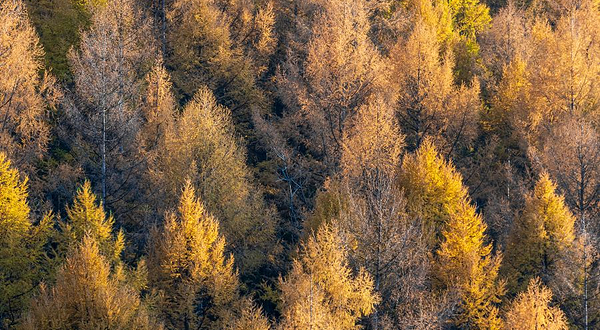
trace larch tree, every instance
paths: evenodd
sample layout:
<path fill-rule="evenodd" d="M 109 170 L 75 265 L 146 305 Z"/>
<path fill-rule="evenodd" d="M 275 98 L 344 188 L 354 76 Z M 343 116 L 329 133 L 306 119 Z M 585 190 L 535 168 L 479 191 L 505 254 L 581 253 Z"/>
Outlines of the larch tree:
<path fill-rule="evenodd" d="M 503 271 L 508 279 L 508 288 L 510 293 L 515 294 L 524 290 L 532 278 L 539 277 L 548 285 L 559 270 L 555 267 L 560 264 L 562 258 L 568 258 L 573 252 L 575 236 L 574 229 L 575 218 L 564 203 L 564 198 L 555 192 L 556 187 L 547 174 L 542 174 L 530 196 L 527 197 L 525 208 L 522 213 L 516 220 L 513 226 L 506 249 Z"/>
<path fill-rule="evenodd" d="M 279 325 L 279 329 L 336 329 L 341 330 L 359 328 L 357 323 L 362 316 L 369 315 L 372 311 L 379 298 L 373 290 L 373 282 L 371 277 L 361 269 L 355 276 L 347 265 L 347 253 L 338 230 L 332 224 L 323 224 L 308 240 L 303 246 L 297 259 L 294 260 L 291 271 L 285 278 L 280 280 L 282 318 Z"/>
<path fill-rule="evenodd" d="M 499 95 L 499 106 L 516 115 L 511 124 L 518 130 L 526 143 L 539 148 L 543 136 L 547 134 L 548 129 L 566 117 L 582 117 L 591 122 L 597 123 L 599 87 L 598 86 L 600 46 L 595 41 L 600 33 L 597 26 L 598 12 L 592 1 L 585 0 L 579 4 L 567 1 L 570 5 L 562 10 L 563 15 L 550 22 L 544 17 L 536 18 L 528 29 L 529 33 L 525 35 L 522 42 L 529 45 L 527 51 L 513 59 L 514 64 L 508 64 L 498 89 Z M 547 70 L 552 67 L 557 70 Z"/>
<path fill-rule="evenodd" d="M 588 321 L 583 323 L 589 323 L 593 319 L 598 319 L 598 278 L 595 274 L 599 271 L 598 266 L 597 243 L 600 232 L 596 219 L 600 211 L 600 141 L 597 131 L 584 118 L 567 118 L 553 127 L 548 135 L 544 140 L 543 149 L 539 151 L 534 148 L 530 148 L 529 153 L 530 158 L 534 160 L 534 165 L 544 168 L 556 179 L 557 186 L 564 195 L 565 201 L 576 217 L 575 228 L 578 238 L 579 261 L 572 260 L 570 267 L 579 268 L 578 271 L 582 273 L 583 278 L 579 278 L 578 295 L 582 297 L 583 304 L 580 308 L 583 314 L 576 318 L 585 320 L 587 315 Z M 566 314 L 571 318 L 572 309 L 565 309 Z M 562 275 L 564 279 L 570 275 Z M 558 292 L 559 296 L 564 292 Z"/>
<path fill-rule="evenodd" d="M 406 193 L 408 214 L 422 222 L 429 250 L 435 254 L 432 260 L 433 289 L 454 295 L 458 300 L 458 309 L 454 314 L 452 321 L 458 327 L 469 329 L 500 329 L 501 323 L 498 314 L 497 304 L 504 290 L 503 285 L 497 278 L 501 257 L 492 253 L 492 247 L 485 232 L 487 226 L 471 204 L 466 188 L 462 183 L 462 177 L 449 162 L 440 155 L 431 141 L 427 139 L 415 153 L 405 157 L 400 174 L 399 183 Z"/>
<path fill-rule="evenodd" d="M 162 188 L 161 197 L 156 199 L 158 203 L 167 203 L 167 208 L 185 181 L 189 178 L 201 197 L 207 209 L 220 220 L 222 232 L 228 243 L 227 250 L 233 252 L 241 272 L 255 271 L 263 262 L 272 249 L 275 221 L 275 214 L 265 203 L 259 188 L 255 185 L 250 171 L 246 164 L 246 153 L 235 132 L 230 111 L 219 105 L 210 90 L 204 87 L 199 89 L 193 99 L 186 106 L 176 122 L 175 129 L 166 133 L 166 145 L 153 169 L 157 181 L 156 185 Z"/>
<path fill-rule="evenodd" d="M 464 148 L 468 148 L 475 137 L 477 128 L 477 122 L 481 106 L 479 99 L 479 86 L 477 82 L 470 87 L 454 85 L 453 72 L 454 62 L 451 49 L 441 52 L 441 44 L 435 24 L 425 22 L 423 18 L 418 17 L 412 29 L 412 34 L 405 40 L 401 39 L 389 54 L 393 69 L 393 73 L 390 78 L 398 90 L 396 110 L 402 132 L 406 135 L 408 148 L 412 151 L 419 148 L 425 138 L 432 137 L 447 157 L 453 156 Z"/>
<path fill-rule="evenodd" d="M 238 315 L 231 320 L 230 321 L 227 326 L 227 329 L 232 330 L 271 330 L 271 325 L 267 318 L 263 316 L 262 308 L 256 306 L 252 303 L 250 299 L 242 298 L 240 306 L 238 311 Z"/>
<path fill-rule="evenodd" d="M 182 193 L 178 211 L 166 214 L 166 221 L 162 230 L 155 232 L 152 239 L 149 257 L 149 287 L 158 294 L 158 309 L 167 329 L 203 329 L 226 328 L 238 329 L 253 328 L 264 328 L 267 323 L 260 310 L 253 307 L 252 303 L 239 295 L 238 286 L 239 280 L 233 265 L 233 257 L 227 258 L 225 251 L 225 240 L 219 232 L 219 222 L 205 209 L 203 204 L 196 196 L 192 184 L 187 181 Z"/>
<path fill-rule="evenodd" d="M 120 231 L 114 236 L 114 218 L 110 215 L 106 214 L 102 203 L 92 191 L 91 184 L 89 181 L 85 181 L 83 185 L 78 189 L 73 201 L 72 205 L 66 207 L 67 219 L 60 223 L 60 228 L 59 241 L 61 245 L 60 249 L 63 255 L 70 249 L 79 244 L 85 236 L 89 236 L 97 244 L 101 254 L 113 265 L 119 264 L 121 260 L 121 254 L 125 245 L 124 233 Z"/>
<path fill-rule="evenodd" d="M 512 159 L 513 163 L 517 160 L 515 156 L 519 156 L 522 134 L 520 123 L 525 119 L 520 109 L 527 109 L 517 101 L 527 93 L 528 84 L 526 70 L 526 63 L 534 47 L 530 41 L 534 20 L 531 13 L 517 7 L 513 1 L 503 8 L 494 16 L 490 26 L 481 36 L 481 53 L 482 63 L 481 70 L 482 94 L 490 106 L 485 108 L 482 114 L 481 122 L 484 132 L 498 136 L 500 143 L 512 153 L 506 152 Z M 507 158 L 501 160 L 507 162 Z"/>
<path fill-rule="evenodd" d="M 538 329 L 557 330 L 565 330 L 569 329 L 565 314 L 557 307 L 551 306 L 552 300 L 552 291 L 542 284 L 540 278 L 535 278 L 530 280 L 526 291 L 522 292 L 510 305 L 505 317 L 505 325 L 504 329 L 511 330 L 534 330 Z"/>
<path fill-rule="evenodd" d="M 581 1 L 561 1 L 544 3 L 545 15 L 537 18 L 530 29 L 530 34 L 526 39 L 530 49 L 524 57 L 515 59 L 507 68 L 505 76 L 499 84 L 497 102 L 501 113 L 504 108 L 509 115 L 512 127 L 518 132 L 523 147 L 534 165 L 550 172 L 557 181 L 559 187 L 567 197 L 567 201 L 581 224 L 591 224 L 586 220 L 592 217 L 597 186 L 594 179 L 596 170 L 595 162 L 594 131 L 598 121 L 598 87 L 600 46 L 597 40 L 600 33 L 596 23 L 599 19 L 596 1 Z M 584 232 L 592 228 L 577 224 L 582 231 L 581 239 L 589 240 L 592 236 Z M 563 308 L 574 323 L 585 319 L 585 315 L 573 318 L 570 309 Z M 588 251 L 590 242 L 584 244 L 583 251 Z M 560 292 L 553 287 L 554 294 L 561 296 Z M 588 262 L 582 262 L 581 266 L 585 269 Z M 585 327 L 586 320 L 579 324 Z"/>
<path fill-rule="evenodd" d="M 41 160 L 46 151 L 49 139 L 50 129 L 47 122 L 46 108 L 48 104 L 43 96 L 53 88 L 51 76 L 39 73 L 43 68 L 43 58 L 44 52 L 39 43 L 38 37 L 28 18 L 25 6 L 21 0 L 7 0 L 0 3 L 0 78 L 0 145 L 0 150 L 13 160 L 15 166 L 25 173 L 32 174 L 36 163 Z M 33 180 L 38 179 L 34 175 Z"/>
<path fill-rule="evenodd" d="M 596 280 L 594 274 L 598 270 L 593 266 L 597 256 L 590 235 L 575 229 L 576 219 L 567 206 L 563 197 L 555 192 L 556 187 L 546 174 L 542 174 L 534 190 L 527 198 L 524 210 L 514 223 L 506 249 L 506 262 L 503 266 L 502 272 L 508 281 L 509 293 L 515 294 L 523 290 L 531 278 L 540 277 L 543 283 L 551 288 L 557 301 L 572 323 L 583 327 L 597 322 L 598 308 L 594 293 Z"/>
<path fill-rule="evenodd" d="M 272 160 L 268 165 L 276 175 L 273 179 L 273 185 L 280 191 L 278 203 L 288 210 L 291 218 L 290 233 L 293 242 L 300 234 L 302 209 L 312 209 L 316 191 L 322 186 L 326 178 L 332 175 L 339 169 L 344 133 L 361 107 L 379 98 L 391 103 L 392 89 L 388 88 L 385 61 L 371 40 L 369 35 L 370 27 L 368 4 L 364 1 L 326 1 L 304 0 L 282 5 L 283 20 L 289 32 L 282 35 L 285 52 L 285 59 L 278 68 L 276 76 L 277 98 L 283 106 L 282 111 L 267 118 L 255 118 L 256 127 L 263 136 L 263 144 Z"/>
<path fill-rule="evenodd" d="M 248 126 L 252 107 L 264 107 L 264 95 L 255 82 L 266 70 L 269 56 L 274 52 L 276 40 L 273 29 L 275 21 L 273 7 L 267 2 L 258 2 L 239 0 L 230 1 L 214 0 L 173 0 L 166 8 L 166 29 L 167 53 L 166 64 L 172 71 L 174 84 L 181 99 L 190 100 L 199 88 L 206 85 L 214 91 L 219 103 L 231 109 L 236 126 L 243 135 L 252 134 Z"/>
<path fill-rule="evenodd" d="M 523 96 L 528 95 L 530 86 L 527 76 L 527 62 L 534 46 L 530 41 L 534 23 L 533 13 L 520 7 L 511 0 L 508 5 L 502 8 L 494 16 L 490 26 L 481 35 L 479 39 L 481 46 L 481 63 L 478 76 L 481 83 L 481 98 L 484 105 L 480 114 L 478 138 L 473 157 L 474 166 L 464 173 L 469 176 L 469 184 L 473 199 L 477 200 L 483 209 L 483 213 L 489 226 L 490 232 L 498 246 L 503 246 L 508 235 L 514 214 L 522 207 L 523 197 L 526 192 L 529 172 L 519 170 L 530 167 L 530 163 L 526 156 L 526 138 L 528 130 L 522 128 L 527 119 L 527 108 L 523 101 Z"/>
<path fill-rule="evenodd" d="M 562 112 L 567 116 L 583 115 L 596 125 L 599 121 L 600 105 L 597 100 L 600 95 L 600 44 L 598 40 L 600 36 L 600 28 L 597 23 L 600 18 L 600 13 L 597 2 L 592 0 L 575 1 L 570 0 L 566 1 L 557 1 L 556 5 L 560 8 L 561 16 L 555 24 L 555 28 L 547 48 L 539 49 L 543 51 L 550 51 L 547 55 L 541 54 L 536 60 L 536 70 L 532 72 L 532 84 L 544 88 L 545 94 L 538 90 L 544 101 L 544 106 L 550 107 L 548 115 L 553 119 L 559 119 Z M 546 72 L 537 69 L 545 65 L 554 65 L 557 69 Z M 537 61 L 539 59 L 545 59 L 545 61 Z"/>
<path fill-rule="evenodd" d="M 549 131 L 547 136 L 543 140 L 543 149 L 539 150 L 533 147 L 529 149 L 529 156 L 534 166 L 545 169 L 556 181 L 557 186 L 564 195 L 565 202 L 574 213 L 577 219 L 577 227 L 584 231 L 600 233 L 599 228 L 590 220 L 596 217 L 600 211 L 600 137 L 597 131 L 589 122 L 582 118 L 568 118 L 562 120 Z"/>
<path fill-rule="evenodd" d="M 138 225 L 135 229 L 135 233 L 129 233 L 140 241 L 149 233 L 152 223 L 161 218 L 165 210 L 173 205 L 166 203 L 166 197 L 163 193 L 165 182 L 161 180 L 162 175 L 159 164 L 167 154 L 167 144 L 172 131 L 176 129 L 176 122 L 178 111 L 170 77 L 161 59 L 158 59 L 146 76 L 143 84 L 141 116 L 141 127 L 137 134 L 135 143 L 138 155 L 143 162 L 139 167 L 139 180 L 138 191 L 141 192 L 136 198 L 137 203 L 142 206 L 135 213 Z"/>
<path fill-rule="evenodd" d="M 401 134 L 394 113 L 394 109 L 383 100 L 379 99 L 364 105 L 359 109 L 348 128 L 344 133 L 342 144 L 343 149 L 341 161 L 341 173 L 350 185 L 358 191 L 368 189 L 369 181 L 381 179 L 382 181 L 393 180 L 397 168 L 399 164 L 404 145 L 404 138 Z"/>
<path fill-rule="evenodd" d="M 494 16 L 489 27 L 482 33 L 480 42 L 481 46 L 482 69 L 486 71 L 481 76 L 484 88 L 488 89 L 489 92 L 495 91 L 496 86 L 502 77 L 504 68 L 517 57 L 523 59 L 527 58 L 528 54 L 532 47 L 527 42 L 532 26 L 531 14 L 520 8 L 512 1 L 505 7 L 500 9 L 498 13 Z"/>
<path fill-rule="evenodd" d="M 153 63 L 157 52 L 151 29 L 151 23 L 137 4 L 132 0 L 86 1 L 86 7 L 91 13 L 91 26 L 82 32 L 79 48 L 70 50 L 69 59 L 74 76 L 75 90 L 74 102 L 67 103 L 68 130 L 76 128 L 77 134 L 69 135 L 73 152 L 80 157 L 80 163 L 96 187 L 105 206 L 111 209 L 116 208 L 119 216 L 130 210 L 131 195 L 136 189 L 136 176 L 143 161 L 136 151 L 136 138 L 141 125 L 142 115 L 138 109 L 142 106 L 139 94 L 146 73 Z"/>
<path fill-rule="evenodd" d="M 423 318 L 415 316 L 419 313 L 429 319 L 429 325 L 436 325 L 437 299 L 425 290 L 425 275 L 429 268 L 425 241 L 419 223 L 406 216 L 406 202 L 401 191 L 397 185 L 397 177 L 401 154 L 403 150 L 403 138 L 398 127 L 393 107 L 381 101 L 361 107 L 344 136 L 340 181 L 337 185 L 331 184 L 325 195 L 320 193 L 315 207 L 317 212 L 326 211 L 309 219 L 320 218 L 330 222 L 336 220 L 351 248 L 348 255 L 349 265 L 356 269 L 363 268 L 370 273 L 374 282 L 374 290 L 381 298 L 381 303 L 376 305 L 369 319 L 370 326 L 374 329 L 410 326 Z M 425 311 L 418 296 L 427 296 L 431 303 L 431 310 Z"/>
<path fill-rule="evenodd" d="M 399 176 L 399 185 L 404 191 L 407 202 L 407 209 L 409 216 L 419 219 L 423 224 L 423 230 L 431 247 L 439 246 L 442 231 L 451 214 L 456 214 L 463 200 L 468 199 L 468 192 L 462 184 L 462 177 L 453 167 L 438 151 L 431 140 L 425 140 L 419 149 L 404 158 Z"/>
<path fill-rule="evenodd" d="M 4 152 L 0 152 L 0 327 L 9 327 L 15 325 L 20 318 L 33 291 L 43 275 L 43 261 L 44 257 L 42 248 L 46 241 L 47 235 L 51 225 L 51 218 L 47 217 L 35 226 L 30 217 L 30 210 L 27 200 L 27 179 L 21 179 L 18 170 L 14 168 Z"/>
<path fill-rule="evenodd" d="M 29 313 L 24 321 L 23 328 L 44 330 L 60 329 L 162 329 L 162 325 L 150 316 L 146 305 L 140 300 L 139 293 L 123 281 L 121 273 L 112 271 L 110 264 L 100 251 L 100 246 L 93 237 L 85 235 L 81 242 L 72 247 L 64 263 L 58 271 L 55 285 L 51 287 L 41 285 L 40 292 L 33 302 Z"/>
<path fill-rule="evenodd" d="M 477 0 L 451 0 L 446 2 L 448 10 L 452 17 L 453 21 L 453 28 L 458 37 L 453 47 L 456 57 L 455 78 L 457 82 L 469 84 L 473 78 L 476 72 L 479 60 L 479 55 L 480 47 L 477 41 L 477 37 L 487 28 L 491 20 L 488 7 Z"/>
<path fill-rule="evenodd" d="M 167 132 L 174 129 L 175 121 L 177 113 L 176 101 L 172 89 L 172 85 L 170 76 L 165 67 L 163 61 L 159 58 L 145 78 L 144 85 L 145 90 L 143 96 L 142 125 L 137 137 L 137 144 L 140 152 L 149 163 L 153 163 L 161 152 L 165 147 Z"/>
<path fill-rule="evenodd" d="M 454 324 L 462 329 L 501 329 L 502 323 L 497 306 L 500 302 L 500 298 L 504 293 L 504 283 L 499 281 L 498 272 L 502 258 L 500 254 L 492 254 L 492 246 L 485 232 L 487 227 L 468 200 L 462 200 L 456 212 L 451 214 L 445 225 L 442 242 L 438 251 L 435 268 L 436 276 L 443 288 L 457 294 L 459 300 L 457 313 L 453 318 Z"/>
<path fill-rule="evenodd" d="M 308 1 L 298 4 L 313 15 L 309 32 L 299 36 L 300 40 L 291 43 L 286 60 L 282 65 L 277 78 L 279 96 L 288 108 L 284 117 L 299 128 L 294 131 L 285 131 L 284 135 L 306 147 L 309 154 L 320 163 L 324 170 L 323 176 L 330 175 L 337 169 L 342 150 L 343 132 L 350 119 L 355 116 L 359 108 L 378 96 L 389 95 L 384 62 L 369 37 L 369 28 L 368 11 L 364 1 L 347 2 L 343 1 L 334 1 L 323 3 L 316 1 Z M 305 12 L 301 11 L 298 15 L 298 30 L 305 30 L 303 23 Z M 301 43 L 304 38 L 307 43 L 306 51 Z"/>

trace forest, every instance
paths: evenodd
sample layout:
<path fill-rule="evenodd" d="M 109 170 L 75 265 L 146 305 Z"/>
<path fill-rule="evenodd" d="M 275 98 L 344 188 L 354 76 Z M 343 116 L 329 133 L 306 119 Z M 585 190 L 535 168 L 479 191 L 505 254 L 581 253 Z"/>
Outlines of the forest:
<path fill-rule="evenodd" d="M 189 329 L 265 330 L 436 329 L 453 330 L 600 330 L 600 0 L 0 0 L 0 329 L 47 330 Z"/>

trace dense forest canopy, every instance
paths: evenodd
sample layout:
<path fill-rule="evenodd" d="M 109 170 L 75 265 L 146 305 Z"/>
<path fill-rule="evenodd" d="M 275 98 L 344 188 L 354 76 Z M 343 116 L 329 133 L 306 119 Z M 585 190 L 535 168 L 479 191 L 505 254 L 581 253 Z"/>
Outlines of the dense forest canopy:
<path fill-rule="evenodd" d="M 600 329 L 600 0 L 0 0 L 0 329 L 230 329 L 234 330 L 475 329 Z"/>

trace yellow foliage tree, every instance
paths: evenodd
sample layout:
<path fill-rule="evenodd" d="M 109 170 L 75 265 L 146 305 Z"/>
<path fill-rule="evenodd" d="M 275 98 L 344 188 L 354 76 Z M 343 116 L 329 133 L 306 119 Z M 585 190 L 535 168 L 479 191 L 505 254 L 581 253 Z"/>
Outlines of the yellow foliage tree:
<path fill-rule="evenodd" d="M 142 119 L 140 92 L 146 74 L 152 66 L 157 50 L 152 34 L 152 21 L 145 14 L 144 9 L 135 1 L 127 0 L 82 1 L 86 10 L 91 14 L 89 28 L 82 31 L 80 45 L 70 50 L 68 56 L 73 75 L 75 93 L 65 109 L 66 133 L 65 139 L 77 159 L 99 193 L 104 206 L 114 211 L 120 224 L 129 231 L 133 231 L 139 220 L 134 216 L 129 216 L 138 191 L 137 183 L 143 169 L 144 160 L 137 151 L 137 137 L 140 131 Z M 73 126 L 81 129 L 72 130 Z"/>
<path fill-rule="evenodd" d="M 226 329 L 231 330 L 270 330 L 271 326 L 267 318 L 263 316 L 261 308 L 257 307 L 248 299 L 242 298 L 238 315 L 231 320 L 227 325 Z"/>
<path fill-rule="evenodd" d="M 539 278 L 535 278 L 530 281 L 526 291 L 522 292 L 511 304 L 505 316 L 505 330 L 534 330 L 538 329 L 555 330 L 565 330 L 569 329 L 565 315 L 559 308 L 550 306 L 552 298 L 552 294 L 551 290 L 544 286 Z"/>
<path fill-rule="evenodd" d="M 98 244 L 100 251 L 104 257 L 108 259 L 111 263 L 115 264 L 120 262 L 120 255 L 124 248 L 124 235 L 122 231 L 119 231 L 115 238 L 113 234 L 114 219 L 111 215 L 107 216 L 104 210 L 102 203 L 97 201 L 96 195 L 92 191 L 90 181 L 85 181 L 83 185 L 78 189 L 72 205 L 67 207 L 67 220 L 61 223 L 61 231 L 60 238 L 64 246 L 61 248 L 65 251 L 80 243 L 84 236 L 88 235 Z"/>
<path fill-rule="evenodd" d="M 272 251 L 275 217 L 271 209 L 266 206 L 259 188 L 255 186 L 251 173 L 246 164 L 246 153 L 235 133 L 229 110 L 217 104 L 216 99 L 208 88 L 204 87 L 198 90 L 194 98 L 187 104 L 175 125 L 175 129 L 167 132 L 165 146 L 152 169 L 156 179 L 156 185 L 162 188 L 155 199 L 157 203 L 166 204 L 169 208 L 182 184 L 189 178 L 201 197 L 206 208 L 220 220 L 222 232 L 228 243 L 228 250 L 234 252 L 237 264 L 243 274 L 256 270 L 264 261 L 269 252 Z"/>
<path fill-rule="evenodd" d="M 514 13 L 516 23 L 506 22 L 512 25 L 520 24 L 525 26 L 525 32 L 518 25 L 514 31 L 517 40 L 508 40 L 518 45 L 510 46 L 515 50 L 502 56 L 508 63 L 498 60 L 502 65 L 497 65 L 496 71 L 502 70 L 503 74 L 493 101 L 495 116 L 508 115 L 509 123 L 529 144 L 541 149 L 542 139 L 549 134 L 548 130 L 565 118 L 584 118 L 595 124 L 599 122 L 599 106 L 596 100 L 600 94 L 599 82 L 600 72 L 600 47 L 596 41 L 600 32 L 597 22 L 600 18 L 600 14 L 593 0 L 554 2 L 550 7 L 558 5 L 560 14 L 548 23 L 548 15 L 528 20 Z"/>
<path fill-rule="evenodd" d="M 492 255 L 492 246 L 487 242 L 488 238 L 485 234 L 486 226 L 481 216 L 477 215 L 474 208 L 466 198 L 460 202 L 457 211 L 451 214 L 446 223 L 443 233 L 443 240 L 437 254 L 436 266 L 437 278 L 445 288 L 457 293 L 459 298 L 459 311 L 454 320 L 455 325 L 462 329 L 501 329 L 502 322 L 499 317 L 497 305 L 500 301 L 500 296 L 504 295 L 504 284 L 498 282 L 498 271 L 501 261 L 501 255 Z"/>
<path fill-rule="evenodd" d="M 462 184 L 462 176 L 456 171 L 452 165 L 441 156 L 430 139 L 426 139 L 415 153 L 406 156 L 403 161 L 399 177 L 399 184 L 404 190 L 407 201 L 407 209 L 409 216 L 421 219 L 425 233 L 429 238 L 429 242 L 433 247 L 438 244 L 443 229 L 450 216 L 459 212 L 462 202 L 468 198 L 468 191 Z"/>
<path fill-rule="evenodd" d="M 150 163 L 156 156 L 157 152 L 164 144 L 166 132 L 173 129 L 176 112 L 176 102 L 172 90 L 172 85 L 169 74 L 166 69 L 161 59 L 157 60 L 145 79 L 145 91 L 143 105 L 143 124 L 137 138 L 138 147 Z"/>
<path fill-rule="evenodd" d="M 532 193 L 527 197 L 525 208 L 514 224 L 509 238 L 503 270 L 508 280 L 508 288 L 511 293 L 517 293 L 523 290 L 532 278 L 539 277 L 545 282 L 551 280 L 562 258 L 567 258 L 573 252 L 575 236 L 574 231 L 575 218 L 565 204 L 564 198 L 556 193 L 556 186 L 550 179 L 547 173 L 542 173 Z"/>
<path fill-rule="evenodd" d="M 345 129 L 361 107 L 366 105 L 378 97 L 391 99 L 390 95 L 392 90 L 388 88 L 385 61 L 369 38 L 369 13 L 367 1 L 323 1 L 307 0 L 299 2 L 295 22 L 298 31 L 290 45 L 287 58 L 277 78 L 280 97 L 289 109 L 290 113 L 286 120 L 299 129 L 292 131 L 284 131 L 282 135 L 291 137 L 307 147 L 308 151 L 325 166 L 325 175 L 330 175 L 337 169 L 342 151 L 342 141 Z"/>
<path fill-rule="evenodd" d="M 381 303 L 377 305 L 368 320 L 373 329 L 392 327 L 401 327 L 413 320 L 401 311 L 400 305 L 404 307 L 412 304 L 411 297 L 422 294 L 419 276 L 428 262 L 427 256 L 423 251 L 424 246 L 418 222 L 408 218 L 405 211 L 406 203 L 401 190 L 397 187 L 397 174 L 405 139 L 400 133 L 393 107 L 380 100 L 360 108 L 349 129 L 345 131 L 339 183 L 330 184 L 327 191 L 318 195 L 314 214 L 309 223 L 314 229 L 314 219 L 329 222 L 336 220 L 350 247 L 349 256 L 349 263 L 354 269 L 363 268 L 372 276 L 376 293 L 381 297 Z"/>
<path fill-rule="evenodd" d="M 139 293 L 122 281 L 119 273 L 113 273 L 109 264 L 100 251 L 100 247 L 93 237 L 86 235 L 81 242 L 72 248 L 63 266 L 59 269 L 55 286 L 48 288 L 42 284 L 40 294 L 35 299 L 29 314 L 24 321 L 23 328 L 33 330 L 72 329 L 162 329 L 161 325 L 151 318 L 146 307 L 140 300 Z"/>
<path fill-rule="evenodd" d="M 173 81 L 181 97 L 189 99 L 204 85 L 217 92 L 218 102 L 232 108 L 235 122 L 244 135 L 253 133 L 244 126 L 250 119 L 251 107 L 263 105 L 263 94 L 256 85 L 256 80 L 266 69 L 266 61 L 275 49 L 276 40 L 273 31 L 275 20 L 273 8 L 269 3 L 261 6 L 258 2 L 238 0 L 229 1 L 213 0 L 177 0 L 169 2 L 166 9 L 167 30 L 166 39 L 170 55 L 166 59 L 167 64 L 172 69 Z"/>
<path fill-rule="evenodd" d="M 368 180 L 377 175 L 393 178 L 399 163 L 404 144 L 404 138 L 399 132 L 399 128 L 392 107 L 383 100 L 377 99 L 359 108 L 349 127 L 343 135 L 343 149 L 341 163 L 342 174 L 351 182 L 359 185 L 365 185 Z"/>
<path fill-rule="evenodd" d="M 492 255 L 492 248 L 485 233 L 486 225 L 470 203 L 467 190 L 462 183 L 462 177 L 449 162 L 439 155 L 431 140 L 426 140 L 418 150 L 404 159 L 399 181 L 400 185 L 405 191 L 409 216 L 421 220 L 431 251 L 436 251 L 436 258 L 432 260 L 434 267 L 434 278 L 437 289 L 458 295 L 459 309 L 454 318 L 455 326 L 467 329 L 499 329 L 501 325 L 496 305 L 504 291 L 502 283 L 498 283 L 497 278 L 501 257 Z"/>
<path fill-rule="evenodd" d="M 30 209 L 27 203 L 27 179 L 20 179 L 18 170 L 14 169 L 4 153 L 0 151 L 0 327 L 7 327 L 14 324 L 19 318 L 33 289 L 40 279 L 40 270 L 42 254 L 42 249 L 50 224 L 50 217 L 45 217 L 39 225 L 32 225 L 30 218 Z"/>
<path fill-rule="evenodd" d="M 208 329 L 223 326 L 233 311 L 233 305 L 238 297 L 237 291 L 238 279 L 233 267 L 233 258 L 225 258 L 225 241 L 219 233 L 219 224 L 215 218 L 209 214 L 196 196 L 191 183 L 187 182 L 184 188 L 177 213 L 169 213 L 162 231 L 154 235 L 149 258 L 149 284 L 159 295 L 159 308 L 166 327 L 170 329 Z"/>
<path fill-rule="evenodd" d="M 293 263 L 292 269 L 285 279 L 280 279 L 282 318 L 279 329 L 312 329 L 333 330 L 356 329 L 360 327 L 355 323 L 363 316 L 369 315 L 380 298 L 373 292 L 373 282 L 371 277 L 361 269 L 355 277 L 347 266 L 347 254 L 344 247 L 337 229 L 332 224 L 324 224 L 319 229 L 303 246 L 299 256 Z"/>
<path fill-rule="evenodd" d="M 475 73 L 476 66 L 479 59 L 479 45 L 477 41 L 477 36 L 488 26 L 491 21 L 488 7 L 483 3 L 481 3 L 477 0 L 452 0 L 440 2 L 446 4 L 450 14 L 453 19 L 453 27 L 459 37 L 455 46 L 456 61 L 455 74 L 456 80 L 460 83 L 470 83 Z"/>
<path fill-rule="evenodd" d="M 42 94 L 52 86 L 48 76 L 40 76 L 40 71 L 43 67 L 43 57 L 44 53 L 34 28 L 28 19 L 23 0 L 7 0 L 0 3 L 0 78 L 0 111 L 2 115 L 0 133 L 0 150 L 7 154 L 20 169 L 30 173 L 33 169 L 34 162 L 41 158 L 46 149 L 49 138 L 49 128 L 46 122 L 45 101 Z"/>
<path fill-rule="evenodd" d="M 479 86 L 476 82 L 472 87 L 456 86 L 453 81 L 454 58 L 451 50 L 442 51 L 444 45 L 439 39 L 434 22 L 426 22 L 424 18 L 419 17 L 413 26 L 409 37 L 400 39 L 390 52 L 390 56 L 393 73 L 390 78 L 397 90 L 396 112 L 402 131 L 406 135 L 407 145 L 411 151 L 419 148 L 423 141 L 428 137 L 433 138 L 438 146 L 445 154 L 449 155 L 469 146 L 476 134 L 478 114 L 481 107 L 479 99 Z"/>

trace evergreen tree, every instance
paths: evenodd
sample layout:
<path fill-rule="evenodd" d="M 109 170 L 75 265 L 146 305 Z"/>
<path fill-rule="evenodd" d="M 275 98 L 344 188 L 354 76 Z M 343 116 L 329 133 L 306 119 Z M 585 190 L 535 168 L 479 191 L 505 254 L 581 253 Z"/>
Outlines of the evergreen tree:
<path fill-rule="evenodd" d="M 70 70 L 67 54 L 70 48 L 78 44 L 80 40 L 80 29 L 89 23 L 89 14 L 85 8 L 85 1 L 61 0 L 24 0 L 29 12 L 31 21 L 39 34 L 40 40 L 45 52 L 44 60 L 46 69 L 51 70 L 58 80 L 67 84 L 72 83 L 72 73 Z"/>

